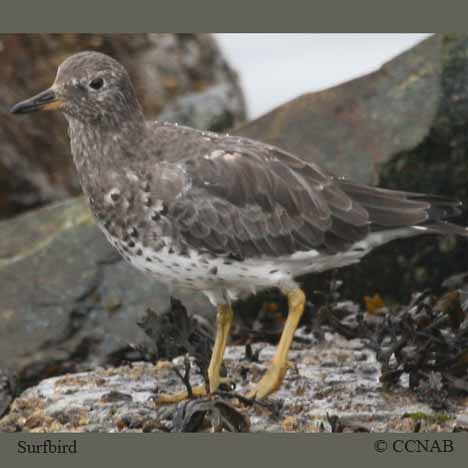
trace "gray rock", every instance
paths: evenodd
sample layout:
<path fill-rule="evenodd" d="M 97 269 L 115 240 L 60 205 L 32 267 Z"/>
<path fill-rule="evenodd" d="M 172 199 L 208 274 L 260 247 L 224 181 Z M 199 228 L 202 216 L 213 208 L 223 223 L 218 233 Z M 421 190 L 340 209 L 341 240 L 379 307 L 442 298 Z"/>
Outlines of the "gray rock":
<path fill-rule="evenodd" d="M 457 416 L 456 421 L 456 429 L 461 432 L 467 432 L 468 430 L 468 415 L 464 414 Z"/>
<path fill-rule="evenodd" d="M 196 127 L 213 130 L 225 130 L 244 121 L 245 109 L 243 97 L 236 74 L 225 61 L 213 37 L 206 34 L 5 34 L 0 36 L 0 117 L 2 124 L 0 128 L 0 219 L 80 193 L 80 189 L 70 155 L 65 120 L 57 113 L 47 113 L 38 118 L 26 117 L 22 119 L 9 115 L 8 108 L 14 103 L 50 86 L 55 76 L 57 67 L 67 56 L 79 51 L 93 49 L 109 54 L 124 64 L 132 79 L 147 116 L 155 119 L 163 110 L 173 119 L 180 119 Z M 182 96 L 190 96 L 186 102 Z"/>
<path fill-rule="evenodd" d="M 443 96 L 442 87 L 442 75 L 451 72 L 444 59 L 451 45 L 447 46 L 448 36 L 435 35 L 385 64 L 377 71 L 323 91 L 305 94 L 275 109 L 254 121 L 240 126 L 233 133 L 259 139 L 279 146 L 299 156 L 327 167 L 338 175 L 346 176 L 360 182 L 372 184 L 379 182 L 380 167 L 399 153 L 416 147 L 424 140 L 433 124 Z M 466 77 L 457 76 L 461 90 Z M 456 37 L 459 42 L 464 37 Z"/>
<path fill-rule="evenodd" d="M 0 367 L 0 417 L 7 411 L 16 394 L 16 383 L 15 374 L 9 370 Z"/>
<path fill-rule="evenodd" d="M 288 371 L 284 386 L 270 400 L 271 406 L 244 406 L 234 397 L 229 401 L 249 419 L 251 432 L 307 432 L 330 431 L 333 417 L 339 415 L 340 431 L 370 430 L 375 431 L 412 432 L 418 422 L 424 431 L 451 431 L 454 427 L 463 425 L 468 411 L 461 403 L 454 414 L 434 413 L 428 406 L 418 402 L 415 395 L 405 389 L 385 393 L 379 383 L 379 368 L 374 353 L 363 349 L 363 344 L 356 340 L 346 341 L 338 335 L 329 334 L 325 342 L 315 347 L 295 345 L 290 357 L 296 368 Z M 171 430 L 176 406 L 158 406 L 154 401 L 159 392 L 173 392 L 184 389 L 168 362 L 161 361 L 156 367 L 145 363 L 108 369 L 99 368 L 93 371 L 50 378 L 22 393 L 13 403 L 9 414 L 0 419 L 0 431 L 20 430 L 38 432 L 76 431 L 131 432 Z M 229 373 L 238 385 L 236 392 L 243 394 L 258 379 L 274 352 L 272 345 L 261 345 L 260 363 L 250 363 L 242 360 L 244 348 L 236 346 L 230 347 L 224 361 Z M 182 359 L 176 358 L 173 363 L 180 367 Z M 200 382 L 199 377 L 193 376 L 192 383 Z M 247 374 L 247 380 L 240 377 Z"/>
<path fill-rule="evenodd" d="M 165 107 L 163 111 L 158 117 L 160 120 L 174 122 L 195 128 L 208 129 L 219 132 L 230 128 L 234 126 L 236 116 L 242 115 L 244 104 L 239 98 L 240 92 L 237 92 L 233 87 L 222 84 L 211 88 L 206 91 L 187 95 L 177 98 Z"/>

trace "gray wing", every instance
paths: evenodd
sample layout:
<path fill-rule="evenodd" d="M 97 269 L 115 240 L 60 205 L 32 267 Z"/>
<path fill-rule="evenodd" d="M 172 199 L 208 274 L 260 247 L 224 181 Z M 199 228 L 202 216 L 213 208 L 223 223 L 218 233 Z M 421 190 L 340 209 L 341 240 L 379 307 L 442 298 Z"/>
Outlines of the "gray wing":
<path fill-rule="evenodd" d="M 362 185 L 331 175 L 314 164 L 305 162 L 275 147 L 245 138 L 229 137 L 213 137 L 210 145 L 202 144 L 194 151 L 195 155 L 170 164 L 171 172 L 177 171 L 178 177 L 172 176 L 172 196 L 167 198 L 165 221 L 185 246 L 219 255 L 232 256 L 237 258 L 290 255 L 296 252 L 314 250 L 329 253 L 335 253 L 347 250 L 352 244 L 365 238 L 371 230 L 384 230 L 420 224 L 435 223 L 449 215 L 455 214 L 459 204 L 451 200 L 406 192 L 386 190 Z"/>
<path fill-rule="evenodd" d="M 185 190 L 169 203 L 166 216 L 173 229 L 187 246 L 200 250 L 242 258 L 266 255 L 271 256 L 289 255 L 295 252 L 316 249 L 334 252 L 343 250 L 366 235 L 369 229 L 369 214 L 360 204 L 356 203 L 335 183 L 335 179 L 314 165 L 305 163 L 273 147 L 244 139 L 225 137 L 216 141 L 212 148 L 203 155 L 186 159 L 177 163 L 181 177 L 185 177 Z"/>

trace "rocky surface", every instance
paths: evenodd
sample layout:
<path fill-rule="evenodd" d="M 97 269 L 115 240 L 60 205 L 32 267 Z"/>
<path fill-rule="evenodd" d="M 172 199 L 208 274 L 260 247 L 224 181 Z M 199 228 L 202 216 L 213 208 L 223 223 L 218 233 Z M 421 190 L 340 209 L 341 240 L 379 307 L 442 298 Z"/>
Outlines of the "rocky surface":
<path fill-rule="evenodd" d="M 58 66 L 67 56 L 82 50 L 97 50 L 111 55 L 121 62 L 128 70 L 148 118 L 156 118 L 162 111 L 164 118 L 204 129 L 225 130 L 243 121 L 245 114 L 244 100 L 236 75 L 224 59 L 213 37 L 206 34 L 6 34 L 0 36 L 0 132 L 0 219 L 81 192 L 70 156 L 66 127 L 63 117 L 57 113 L 47 113 L 40 116 L 18 118 L 7 113 L 12 104 L 35 94 L 52 83 Z"/>
<path fill-rule="evenodd" d="M 270 432 L 369 431 L 439 431 L 468 430 L 468 399 L 461 399 L 450 412 L 435 412 L 416 399 L 415 395 L 406 388 L 404 380 L 401 387 L 390 392 L 384 390 L 379 382 L 380 369 L 374 353 L 365 348 L 360 340 L 346 340 L 336 334 L 327 334 L 322 344 L 295 344 L 290 356 L 294 368 L 290 369 L 282 389 L 263 404 L 247 404 L 235 396 L 225 399 L 246 418 L 252 432 L 266 431 Z M 60 431 L 146 432 L 174 430 L 175 420 L 181 405 L 160 406 L 154 402 L 160 392 L 173 392 L 184 388 L 168 361 L 160 361 L 156 366 L 146 363 L 136 363 L 132 365 L 106 369 L 100 368 L 86 373 L 70 374 L 45 380 L 21 394 L 14 402 L 9 414 L 0 420 L 0 431 L 28 431 L 37 432 Z M 225 361 L 229 374 L 237 384 L 236 393 L 243 394 L 261 374 L 275 351 L 271 345 L 256 345 L 260 350 L 260 362 L 244 361 L 244 348 L 239 346 L 229 347 Z M 180 369 L 183 358 L 177 358 L 172 362 Z M 200 382 L 200 378 L 193 376 L 192 383 Z M 209 431 L 209 427 L 197 429 Z"/>

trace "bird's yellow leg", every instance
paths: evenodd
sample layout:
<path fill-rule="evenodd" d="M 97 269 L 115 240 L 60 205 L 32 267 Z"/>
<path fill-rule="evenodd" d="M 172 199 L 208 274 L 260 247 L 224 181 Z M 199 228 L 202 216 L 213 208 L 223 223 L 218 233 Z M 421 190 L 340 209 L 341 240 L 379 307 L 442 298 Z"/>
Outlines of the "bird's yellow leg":
<path fill-rule="evenodd" d="M 218 389 L 220 383 L 220 371 L 227 342 L 233 318 L 233 312 L 230 305 L 220 305 L 218 308 L 216 321 L 217 321 L 216 337 L 208 370 L 208 375 L 210 387 L 210 392 L 213 393 Z"/>
<path fill-rule="evenodd" d="M 215 392 L 221 383 L 228 382 L 228 379 L 220 379 L 220 371 L 227 342 L 233 318 L 233 312 L 230 305 L 220 305 L 218 307 L 216 320 L 217 324 L 215 341 L 208 370 L 208 375 L 211 394 Z M 186 400 L 189 396 L 187 390 L 179 393 L 171 395 L 166 394 L 158 395 L 156 402 L 159 404 L 171 404 Z M 200 385 L 192 388 L 192 393 L 194 397 L 206 396 L 206 389 L 204 385 Z"/>
<path fill-rule="evenodd" d="M 294 334 L 303 313 L 306 299 L 304 292 L 298 288 L 292 290 L 287 293 L 289 310 L 288 315 L 282 335 L 275 354 L 268 370 L 252 391 L 248 395 L 249 398 L 261 399 L 278 390 L 282 383 L 288 367 L 287 354 L 293 340 Z"/>

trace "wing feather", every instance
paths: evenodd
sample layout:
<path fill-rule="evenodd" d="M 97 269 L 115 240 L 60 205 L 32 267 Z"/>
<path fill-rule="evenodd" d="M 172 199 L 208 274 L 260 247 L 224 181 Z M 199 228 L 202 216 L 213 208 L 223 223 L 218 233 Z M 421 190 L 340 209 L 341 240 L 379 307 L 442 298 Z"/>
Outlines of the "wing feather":
<path fill-rule="evenodd" d="M 190 247 L 238 257 L 273 256 L 290 255 L 298 251 L 305 251 L 314 249 L 335 250 L 343 249 L 360 236 L 364 236 L 368 230 L 368 213 L 358 204 L 354 204 L 350 197 L 333 184 L 333 178 L 314 166 L 301 161 L 275 148 L 248 140 L 236 139 L 235 146 L 227 137 L 200 157 L 192 157 L 178 163 L 186 178 L 189 189 L 171 203 L 167 216 L 171 219 L 184 242 Z M 338 230 L 338 235 L 326 236 L 326 232 L 333 233 Z M 328 236 L 331 240 L 327 246 Z"/>

